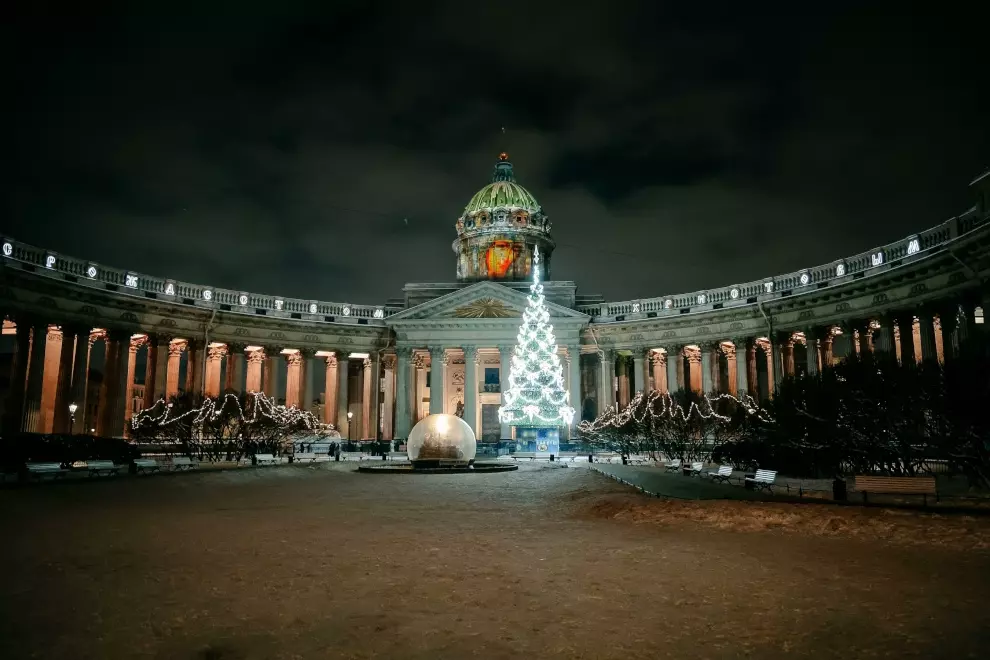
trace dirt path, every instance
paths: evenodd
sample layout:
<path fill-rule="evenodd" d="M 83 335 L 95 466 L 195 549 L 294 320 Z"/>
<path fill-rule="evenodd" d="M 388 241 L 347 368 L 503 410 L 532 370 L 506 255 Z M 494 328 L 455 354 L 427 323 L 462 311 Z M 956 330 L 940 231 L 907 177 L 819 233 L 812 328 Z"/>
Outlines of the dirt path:
<path fill-rule="evenodd" d="M 288 468 L 0 491 L 3 578 L 0 582 L 0 644 L 4 657 L 304 658 L 535 658 L 780 657 L 981 657 L 987 639 L 990 553 L 934 545 L 912 546 L 780 531 L 737 533 L 672 516 L 634 524 L 626 489 L 585 469 L 527 469 L 498 475 L 375 476 L 313 468 Z"/>

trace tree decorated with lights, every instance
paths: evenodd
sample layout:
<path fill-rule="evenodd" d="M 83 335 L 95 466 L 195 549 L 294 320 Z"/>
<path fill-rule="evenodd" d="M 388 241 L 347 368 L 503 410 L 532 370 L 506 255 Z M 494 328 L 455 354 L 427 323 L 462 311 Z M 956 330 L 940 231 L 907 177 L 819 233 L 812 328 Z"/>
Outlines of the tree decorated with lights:
<path fill-rule="evenodd" d="M 539 277 L 539 249 L 534 252 L 533 265 L 533 280 L 528 298 L 528 302 L 517 337 L 517 342 L 510 368 L 508 389 L 504 394 L 505 405 L 499 407 L 499 417 L 501 422 L 516 426 L 539 427 L 557 427 L 571 424 L 575 411 L 568 404 L 569 394 L 564 385 L 562 366 L 557 351 L 557 346 Z"/>

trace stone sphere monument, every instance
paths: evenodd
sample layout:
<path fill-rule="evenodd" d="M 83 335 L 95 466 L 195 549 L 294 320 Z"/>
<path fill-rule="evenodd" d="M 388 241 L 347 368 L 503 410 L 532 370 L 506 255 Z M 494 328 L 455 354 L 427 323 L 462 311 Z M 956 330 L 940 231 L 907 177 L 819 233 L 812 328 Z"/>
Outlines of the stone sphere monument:
<path fill-rule="evenodd" d="M 431 414 L 418 422 L 409 433 L 407 440 L 407 457 L 414 466 L 421 467 L 459 464 L 464 465 L 470 464 L 475 459 L 477 448 L 476 436 L 470 426 L 462 418 L 448 414 Z"/>

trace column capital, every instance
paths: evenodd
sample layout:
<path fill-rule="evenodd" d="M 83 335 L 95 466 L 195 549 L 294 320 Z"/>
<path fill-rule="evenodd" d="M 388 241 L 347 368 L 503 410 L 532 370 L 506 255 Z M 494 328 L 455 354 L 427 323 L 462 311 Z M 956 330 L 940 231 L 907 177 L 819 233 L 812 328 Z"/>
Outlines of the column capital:
<path fill-rule="evenodd" d="M 141 346 L 149 343 L 149 339 L 147 335 L 143 336 L 129 338 L 130 352 L 137 352 Z"/>
<path fill-rule="evenodd" d="M 279 345 L 271 344 L 267 344 L 262 347 L 262 349 L 267 357 L 274 357 L 278 356 L 281 352 L 283 347 Z"/>
<path fill-rule="evenodd" d="M 650 366 L 654 366 L 666 363 L 666 354 L 659 351 L 655 349 L 647 349 L 647 355 L 649 362 Z"/>
<path fill-rule="evenodd" d="M 176 357 L 180 355 L 185 351 L 187 347 L 187 343 L 182 340 L 179 340 L 168 343 L 168 352 L 169 356 Z"/>
<path fill-rule="evenodd" d="M 228 342 L 226 343 L 228 354 L 238 354 L 243 353 L 246 349 L 247 344 L 241 343 Z"/>
<path fill-rule="evenodd" d="M 718 346 L 727 359 L 733 359 L 736 355 L 737 349 L 734 343 L 722 343 Z"/>
<path fill-rule="evenodd" d="M 303 358 L 298 351 L 293 353 L 285 354 L 285 360 L 289 366 L 297 365 L 301 364 Z"/>
<path fill-rule="evenodd" d="M 413 347 L 399 346 L 395 348 L 395 354 L 397 358 L 403 358 L 407 359 L 411 357 L 413 353 Z"/>
<path fill-rule="evenodd" d="M 247 360 L 249 364 L 260 364 L 267 358 L 263 349 L 260 349 L 249 352 L 247 356 Z"/>
<path fill-rule="evenodd" d="M 368 369 L 370 369 L 372 365 L 372 359 L 369 357 L 362 359 L 362 364 L 363 368 Z"/>
<path fill-rule="evenodd" d="M 149 335 L 149 341 L 159 347 L 168 347 L 175 338 L 174 335 L 166 333 L 154 333 Z"/>
<path fill-rule="evenodd" d="M 338 360 L 336 352 L 330 352 L 325 358 L 325 363 L 328 368 L 337 368 L 338 364 Z"/>
<path fill-rule="evenodd" d="M 222 344 L 218 345 L 212 345 L 208 347 L 207 356 L 208 360 L 219 360 L 227 355 L 227 346 Z"/>
<path fill-rule="evenodd" d="M 299 355 L 304 359 L 309 359 L 315 357 L 316 350 L 310 347 L 306 347 L 304 348 L 299 348 L 298 351 Z"/>
<path fill-rule="evenodd" d="M 199 350 L 204 348 L 205 344 L 204 340 L 200 339 L 188 339 L 186 341 L 188 349 L 195 350 Z"/>
<path fill-rule="evenodd" d="M 394 354 L 384 354 L 381 359 L 382 363 L 384 369 L 389 370 L 393 370 L 396 368 L 397 360 L 397 356 Z"/>

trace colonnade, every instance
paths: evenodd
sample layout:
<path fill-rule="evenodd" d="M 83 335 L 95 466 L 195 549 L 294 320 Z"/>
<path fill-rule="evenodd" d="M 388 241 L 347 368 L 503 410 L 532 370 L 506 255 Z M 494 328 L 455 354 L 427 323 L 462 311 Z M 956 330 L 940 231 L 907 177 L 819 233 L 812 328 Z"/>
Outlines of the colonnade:
<path fill-rule="evenodd" d="M 276 400 L 284 389 L 284 405 L 317 412 L 324 422 L 336 425 L 343 437 L 392 439 L 395 380 L 395 356 L 267 345 L 261 346 L 199 340 L 186 338 L 71 325 L 60 326 L 22 316 L 7 324 L 5 332 L 15 334 L 15 348 L 4 403 L 3 429 L 6 434 L 20 431 L 42 433 L 89 433 L 101 436 L 125 436 L 132 414 L 183 392 L 214 397 L 227 393 L 263 392 Z M 320 369 L 324 370 L 322 400 L 314 392 L 314 381 Z M 102 343 L 103 365 L 91 364 L 94 347 Z M 144 370 L 143 389 L 135 380 L 140 366 Z M 75 414 L 70 413 L 70 404 L 75 404 Z"/>
<path fill-rule="evenodd" d="M 628 350 L 604 350 L 599 352 L 598 414 L 611 405 L 626 408 L 637 391 L 670 392 L 683 389 L 700 393 L 726 393 L 736 396 L 747 394 L 761 400 L 770 399 L 784 378 L 804 374 L 814 375 L 847 355 L 892 354 L 901 364 L 931 359 L 943 362 L 957 355 L 961 341 L 976 331 L 982 319 L 982 308 L 969 304 L 950 303 L 936 307 L 859 319 L 841 323 L 809 327 L 802 331 L 788 331 L 752 337 L 731 337 L 698 343 L 640 347 Z M 834 344 L 843 334 L 847 343 L 844 356 L 835 356 Z"/>

